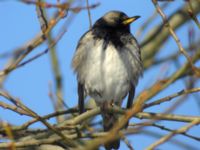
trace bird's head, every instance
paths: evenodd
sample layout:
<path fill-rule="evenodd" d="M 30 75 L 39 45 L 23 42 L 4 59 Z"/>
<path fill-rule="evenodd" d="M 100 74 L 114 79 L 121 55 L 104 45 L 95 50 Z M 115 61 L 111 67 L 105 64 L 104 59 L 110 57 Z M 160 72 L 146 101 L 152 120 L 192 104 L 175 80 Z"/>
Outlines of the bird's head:
<path fill-rule="evenodd" d="M 118 11 L 111 11 L 107 13 L 104 16 L 97 20 L 95 24 L 94 23 L 94 27 L 100 27 L 117 28 L 129 28 L 131 23 L 133 22 L 139 18 L 140 18 L 140 16 L 128 17 L 125 13 Z"/>

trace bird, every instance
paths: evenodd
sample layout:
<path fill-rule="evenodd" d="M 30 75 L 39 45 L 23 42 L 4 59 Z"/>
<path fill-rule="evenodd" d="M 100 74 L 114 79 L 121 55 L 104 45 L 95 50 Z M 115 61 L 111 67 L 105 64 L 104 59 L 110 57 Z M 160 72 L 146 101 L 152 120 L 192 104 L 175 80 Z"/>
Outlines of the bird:
<path fill-rule="evenodd" d="M 107 108 L 115 106 L 115 105 L 121 107 L 123 101 L 128 94 L 126 108 L 129 109 L 132 105 L 135 93 L 135 89 L 138 82 L 139 78 L 143 73 L 143 66 L 141 57 L 141 53 L 139 45 L 136 39 L 132 34 L 130 30 L 130 24 L 141 17 L 139 16 L 128 17 L 124 12 L 114 10 L 108 12 L 96 21 L 92 27 L 81 37 L 79 41 L 74 55 L 72 61 L 72 67 L 77 77 L 78 105 L 80 113 L 83 113 L 85 110 L 84 105 L 84 101 L 87 96 L 89 96 L 95 100 L 96 104 L 100 107 L 103 120 L 104 131 L 108 131 L 114 126 L 118 119 L 118 116 L 107 111 L 106 112 Z M 105 150 L 118 149 L 120 146 L 120 140 L 118 139 L 105 145 Z"/>

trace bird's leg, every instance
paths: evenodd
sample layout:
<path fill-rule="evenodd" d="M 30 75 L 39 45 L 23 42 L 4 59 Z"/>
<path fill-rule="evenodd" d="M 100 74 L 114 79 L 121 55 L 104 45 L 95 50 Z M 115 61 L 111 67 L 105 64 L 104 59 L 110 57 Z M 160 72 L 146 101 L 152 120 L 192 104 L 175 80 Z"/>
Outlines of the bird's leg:
<path fill-rule="evenodd" d="M 102 114 L 103 112 L 104 114 L 108 112 L 109 104 L 107 101 L 104 101 L 100 107 L 101 107 Z"/>
<path fill-rule="evenodd" d="M 114 100 L 110 100 L 112 101 L 104 101 L 100 107 L 101 107 L 101 111 L 105 113 L 110 113 L 109 108 L 110 108 L 114 107 L 115 103 L 114 105 Z"/>

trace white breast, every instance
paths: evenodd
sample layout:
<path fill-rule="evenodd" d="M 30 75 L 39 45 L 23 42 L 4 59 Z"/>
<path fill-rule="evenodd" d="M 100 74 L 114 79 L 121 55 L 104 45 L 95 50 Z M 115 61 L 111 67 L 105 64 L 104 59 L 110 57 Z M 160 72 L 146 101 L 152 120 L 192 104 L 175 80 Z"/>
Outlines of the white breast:
<path fill-rule="evenodd" d="M 108 46 L 104 51 L 103 49 L 103 45 L 102 41 L 99 41 L 95 43 L 95 48 L 96 49 L 92 49 L 88 48 L 87 59 L 83 62 L 81 70 L 82 73 L 79 74 L 80 79 L 84 81 L 84 83 L 85 89 L 88 94 L 95 99 L 97 103 L 101 103 L 104 101 L 111 101 L 111 100 L 120 104 L 122 100 L 127 94 L 129 92 L 131 80 L 134 75 L 134 71 L 133 69 L 134 65 L 136 65 L 134 60 L 133 55 L 130 54 L 130 50 L 126 49 L 122 50 L 116 50 L 114 46 Z M 93 47 L 94 45 L 90 45 Z"/>

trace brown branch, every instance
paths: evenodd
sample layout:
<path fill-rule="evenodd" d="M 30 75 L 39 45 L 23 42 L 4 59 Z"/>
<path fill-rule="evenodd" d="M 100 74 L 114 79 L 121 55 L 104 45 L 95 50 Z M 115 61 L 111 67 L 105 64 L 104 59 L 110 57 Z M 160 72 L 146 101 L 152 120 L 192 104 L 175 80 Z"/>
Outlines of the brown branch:
<path fill-rule="evenodd" d="M 196 92 L 199 92 L 200 90 L 200 88 L 192 88 L 194 89 L 182 90 L 176 93 L 165 97 L 161 99 L 155 101 L 148 104 L 146 104 L 145 103 L 144 108 L 146 108 L 157 105 L 161 104 L 161 103 L 169 101 L 174 98 L 182 95 L 189 94 Z"/>
<path fill-rule="evenodd" d="M 61 138 L 55 137 L 50 137 L 52 138 L 44 139 L 35 140 L 37 139 L 31 139 L 24 141 L 19 142 L 15 142 L 15 147 L 19 148 L 23 147 L 27 147 L 36 146 L 44 144 L 51 144 L 57 142 L 61 140 Z M 9 149 L 7 148 L 11 145 L 8 143 L 0 143 L 0 149 L 2 150 Z"/>
<path fill-rule="evenodd" d="M 44 55 L 45 54 L 46 54 L 50 51 L 48 50 L 55 46 L 62 37 L 66 32 L 66 30 L 63 31 L 63 32 L 59 34 L 57 38 L 55 40 L 54 39 L 52 43 L 50 43 L 49 47 L 43 51 L 41 53 L 37 54 L 31 58 L 23 62 L 16 66 L 18 67 L 15 68 L 19 68 L 31 62 Z"/>
<path fill-rule="evenodd" d="M 183 122 L 190 122 L 196 119 L 200 119 L 200 117 L 196 116 L 192 116 L 180 115 L 169 114 L 161 113 L 157 113 L 145 112 L 142 112 L 135 114 L 135 118 L 136 117 L 140 119 L 147 119 L 162 120 L 174 121 Z"/>
<path fill-rule="evenodd" d="M 72 108 L 70 109 L 56 112 L 43 116 L 40 117 L 44 120 L 45 120 L 58 116 L 66 114 L 70 114 L 78 112 L 79 111 L 75 108 Z M 35 118 L 31 120 L 27 122 L 26 122 L 23 124 L 19 126 L 16 126 L 12 127 L 12 131 L 15 132 L 27 129 L 29 126 L 41 120 L 37 119 L 39 118 Z M 5 132 L 5 130 L 4 129 L 0 129 L 0 133 L 4 134 Z M 28 114 L 23 112 L 25 111 L 20 112 L 22 111 L 18 112 L 24 115 L 24 114 Z M 15 109 L 11 109 L 15 112 L 17 111 Z M 28 116 L 30 116 L 29 114 Z"/>
<path fill-rule="evenodd" d="M 167 28 L 163 27 L 163 24 L 161 24 L 156 26 L 148 32 L 145 36 L 145 38 L 141 44 L 142 56 L 145 64 L 148 59 L 152 59 L 161 49 L 161 48 L 168 39 L 169 39 L 170 35 L 170 34 Z M 192 18 L 188 15 L 188 9 L 187 5 L 184 5 L 184 6 L 180 8 L 175 12 L 171 15 L 169 17 L 170 24 L 173 28 L 175 30 L 181 27 L 182 26 Z M 198 14 L 200 11 L 199 4 L 200 6 L 200 1 L 196 0 L 192 0 L 191 2 L 193 6 L 194 14 Z"/>
<path fill-rule="evenodd" d="M 164 13 L 161 9 L 159 5 L 158 4 L 157 0 L 152 0 L 153 3 L 158 13 L 159 13 L 163 20 L 163 22 L 165 26 L 169 31 L 172 37 L 173 37 L 177 44 L 181 53 L 184 55 L 190 64 L 193 69 L 194 67 L 194 66 L 191 60 L 191 59 L 183 47 L 181 43 L 179 38 L 178 38 L 176 34 L 172 28 L 172 27 L 167 19 L 166 15 Z"/>
<path fill-rule="evenodd" d="M 172 28 L 172 27 L 167 19 L 166 15 L 164 13 L 161 9 L 159 5 L 158 4 L 157 0 L 152 0 L 153 3 L 158 13 L 159 13 L 163 20 L 163 22 L 165 26 L 169 31 L 172 37 L 173 37 L 177 44 L 181 53 L 185 56 L 187 60 L 190 64 L 190 65 L 195 73 L 195 74 L 199 76 L 200 74 L 200 70 L 194 66 L 192 62 L 190 57 L 183 47 L 180 41 L 180 40 Z"/>
<path fill-rule="evenodd" d="M 165 126 L 157 124 L 153 122 L 143 122 L 141 123 L 135 123 L 129 124 L 129 127 L 126 131 L 125 130 L 126 134 L 130 134 L 134 132 L 135 134 L 135 129 L 134 131 L 131 127 L 150 126 L 161 129 L 162 130 L 170 132 L 174 132 L 176 130 L 168 128 Z M 185 133 L 179 133 L 182 135 L 197 141 L 200 141 L 200 137 L 196 137 L 192 135 Z"/>
<path fill-rule="evenodd" d="M 32 52 L 34 48 L 35 48 L 41 44 L 45 41 L 47 36 L 54 26 L 59 22 L 62 17 L 59 13 L 57 13 L 55 18 L 51 19 L 49 23 L 48 29 L 45 32 L 45 33 L 40 34 L 39 37 L 37 37 L 31 41 L 31 43 L 26 46 L 24 53 L 23 53 L 11 64 L 3 70 L 0 72 L 0 76 L 4 76 L 8 74 L 17 68 L 18 64 L 31 52 Z"/>
<path fill-rule="evenodd" d="M 200 124 L 200 119 L 196 119 L 192 121 L 192 122 L 185 126 L 181 127 L 181 128 L 174 131 L 168 134 L 157 141 L 149 146 L 150 147 L 145 148 L 148 150 L 153 150 L 158 146 L 162 144 L 167 141 L 175 135 L 178 134 L 184 133 L 194 126 L 195 125 Z"/>
<path fill-rule="evenodd" d="M 146 118 L 147 119 L 153 119 L 151 118 L 162 120 L 178 121 L 185 122 L 190 122 L 196 119 L 200 119 L 199 117 L 191 116 L 186 116 L 167 114 L 159 114 L 142 112 L 140 113 L 138 113 L 134 116 L 140 119 Z M 89 110 L 86 112 L 80 115 L 65 121 L 57 126 L 54 127 L 55 129 L 60 131 L 65 130 L 69 130 L 70 128 L 70 126 L 76 125 L 82 123 L 88 119 L 97 115 L 100 114 L 100 108 L 94 108 L 96 109 Z M 93 134 L 89 135 L 86 135 L 80 132 L 78 137 L 76 132 L 76 134 L 70 134 L 65 133 L 66 136 L 72 138 L 90 137 L 94 137 L 94 136 Z M 71 110 L 67 111 L 66 109 L 66 112 L 63 111 L 47 115 L 48 116 L 46 116 L 40 118 L 46 119 L 50 118 L 56 115 L 60 115 L 66 113 L 71 113 L 71 111 L 75 111 L 76 112 L 78 110 Z M 109 108 L 111 112 L 122 114 L 126 113 L 126 111 L 125 111 L 120 108 L 116 107 L 112 108 Z M 32 131 L 27 130 L 27 133 L 30 133 L 37 134 L 41 132 L 48 133 L 48 131 L 45 132 L 45 130 L 38 130 Z M 26 124 L 29 125 L 36 121 L 36 119 L 33 120 Z M 19 134 L 15 132 L 18 131 L 13 129 L 15 128 L 11 127 L 12 131 L 16 133 L 17 136 Z M 25 147 L 26 146 L 30 145 L 29 141 L 28 143 L 25 144 Z M 20 147 L 19 143 L 16 143 L 17 148 L 19 145 Z M 123 137 L 123 134 L 120 134 L 120 137 Z M 61 138 L 57 137 L 57 141 L 59 139 Z M 37 121 L 39 120 L 41 119 L 37 119 Z M 97 136 L 95 136 L 95 137 L 99 137 Z M 38 142 L 38 141 L 39 140 L 35 141 Z M 33 143 L 36 144 L 38 143 Z"/>
<path fill-rule="evenodd" d="M 25 115 L 30 116 L 29 113 L 28 113 L 25 111 L 14 105 L 7 104 L 3 102 L 0 102 L 0 107 L 2 107 L 2 108 L 10 110 L 21 115 Z"/>
<path fill-rule="evenodd" d="M 16 150 L 15 142 L 14 141 L 14 137 L 11 129 L 9 124 L 7 122 L 3 122 L 3 128 L 4 128 L 6 132 L 5 132 L 10 141 L 9 143 L 8 141 L 8 146 L 9 144 L 8 148 L 9 146 L 9 150 Z"/>
<path fill-rule="evenodd" d="M 125 136 L 120 137 L 122 138 L 122 139 L 129 149 L 130 150 L 134 150 L 134 149 L 130 143 Z"/>
<path fill-rule="evenodd" d="M 56 86 L 56 97 L 57 97 L 56 101 L 55 105 L 56 111 L 62 110 L 63 108 L 63 102 L 58 97 L 61 97 L 62 99 L 63 92 L 62 77 L 59 65 L 58 58 L 56 51 L 56 50 L 55 46 L 57 42 L 61 37 L 60 35 L 59 38 L 55 41 L 53 38 L 52 40 L 51 31 L 48 35 L 47 39 L 50 51 L 50 57 L 52 69 L 53 71 L 54 79 Z M 38 19 L 40 14 L 43 14 L 41 18 L 39 19 L 41 27 L 44 33 L 45 29 L 44 27 L 43 29 L 43 22 L 47 22 L 47 18 L 46 14 L 45 9 L 40 6 L 42 5 L 36 5 L 38 9 L 36 9 L 41 11 L 37 11 Z M 62 122 L 64 120 L 63 116 L 58 116 L 57 119 L 58 122 Z M 63 10 L 59 10 L 59 13 L 63 15 L 64 17 L 65 11 Z M 61 35 L 65 35 L 64 34 L 66 31 L 66 27 L 65 29 L 61 31 Z M 41 0 L 39 0 L 38 3 L 45 3 Z M 65 16 L 66 18 L 66 15 Z"/>
<path fill-rule="evenodd" d="M 140 107 L 147 101 L 155 95 L 162 90 L 166 88 L 172 83 L 179 79 L 180 77 L 184 76 L 187 71 L 188 73 L 188 69 L 190 65 L 188 62 L 186 63 L 168 78 L 160 81 L 156 81 L 158 82 L 153 85 L 153 86 L 148 89 L 143 91 L 135 100 L 136 104 L 138 103 L 138 107 Z M 196 51 L 196 54 L 193 56 L 192 61 L 192 62 L 196 62 L 200 57 L 200 51 Z"/>
<path fill-rule="evenodd" d="M 47 30 L 48 26 L 48 22 L 45 16 L 45 13 L 43 9 L 40 5 L 36 5 L 36 10 L 38 19 L 40 23 L 41 29 L 43 33 Z M 37 0 L 37 3 L 42 3 L 42 0 Z"/>
<path fill-rule="evenodd" d="M 191 1 L 192 0 L 187 0 L 188 6 L 188 12 L 191 17 L 194 21 L 200 30 L 200 24 L 197 17 L 196 16 L 194 12 L 193 7 Z"/>
<path fill-rule="evenodd" d="M 89 4 L 89 0 L 86 0 L 87 8 L 88 15 L 90 28 L 92 28 L 92 20 L 90 10 Z"/>
<path fill-rule="evenodd" d="M 34 5 L 38 6 L 42 8 L 57 8 L 61 10 L 67 10 L 72 11 L 77 13 L 78 12 L 82 10 L 89 9 L 87 8 L 92 9 L 93 9 L 99 6 L 100 4 L 101 3 L 97 3 L 84 7 L 70 7 L 71 3 L 70 2 L 66 2 L 61 4 L 61 3 L 54 4 L 45 2 L 38 2 L 30 0 L 21 0 L 21 2 L 28 4 Z"/>
<path fill-rule="evenodd" d="M 158 14 L 155 10 L 152 15 L 141 25 L 136 33 L 136 37 L 139 38 L 141 36 L 142 32 L 146 30 L 150 24 L 154 21 Z M 169 3 L 165 3 L 165 4 L 161 6 L 162 8 L 163 9 L 167 8 L 169 5 Z"/>
<path fill-rule="evenodd" d="M 148 67 L 158 65 L 162 63 L 167 63 L 165 62 L 176 60 L 176 61 L 179 59 L 176 59 L 180 56 L 180 52 L 176 50 L 173 50 L 174 52 L 177 51 L 176 53 L 170 55 L 163 58 L 157 59 L 154 57 L 148 58 L 150 59 L 145 60 L 143 66 L 144 64 L 144 69 L 151 69 Z M 188 46 L 185 49 L 191 53 L 191 48 L 193 53 L 194 52 L 200 50 L 200 40 L 199 38 L 196 42 L 192 43 Z M 178 66 L 177 68 L 179 68 Z"/>
<path fill-rule="evenodd" d="M 177 121 L 182 122 L 190 122 L 194 120 L 200 118 L 197 116 L 188 116 L 180 115 L 166 114 L 147 112 L 139 112 L 141 113 L 137 113 L 134 117 L 141 119 L 151 119 L 153 118 L 161 120 Z M 100 108 L 97 107 L 97 108 L 90 110 L 80 115 L 74 117 L 67 120 L 62 123 L 54 127 L 57 129 L 62 129 L 60 128 L 65 127 L 67 128 L 71 126 L 77 125 L 82 123 L 90 118 L 94 117 L 99 114 L 100 114 Z M 78 111 L 75 107 L 73 110 L 73 108 L 71 109 L 57 112 L 46 115 L 42 117 L 40 117 L 44 120 L 49 119 L 56 116 L 65 114 L 78 112 Z M 27 129 L 29 126 L 38 121 L 41 121 L 37 118 L 33 118 L 35 119 L 29 121 L 18 127 L 12 127 L 12 131 L 15 132 Z M 126 111 L 118 107 L 113 107 L 115 108 L 109 108 L 108 112 L 109 111 L 113 113 L 125 114 Z M 5 130 L 1 129 L 0 132 L 0 133 L 5 133 Z"/>
<path fill-rule="evenodd" d="M 175 130 L 173 130 L 162 125 L 160 125 L 153 123 L 155 124 L 150 125 L 152 126 L 160 129 L 163 130 L 171 132 L 175 132 Z M 196 137 L 192 135 L 188 134 L 184 132 L 183 133 L 179 133 L 182 135 L 195 140 L 198 141 L 200 141 L 200 137 Z"/>
<path fill-rule="evenodd" d="M 121 137 L 124 135 L 120 132 L 119 128 L 120 130 L 122 126 L 126 123 L 126 120 L 129 120 L 131 117 L 132 115 L 137 117 L 141 119 L 145 118 L 146 119 L 152 119 L 167 120 L 174 121 L 189 122 L 193 121 L 197 119 L 200 120 L 200 117 L 189 116 L 166 114 L 145 113 L 143 112 L 138 113 L 136 108 L 132 110 L 129 110 L 125 112 L 124 111 L 120 109 L 116 109 L 112 108 L 111 111 L 112 112 L 124 113 L 125 114 L 124 116 L 128 118 L 120 118 L 116 125 L 112 130 L 108 132 L 108 134 L 102 137 L 97 138 L 89 141 L 83 146 L 85 147 L 81 147 L 78 149 L 85 149 L 92 150 L 100 145 L 104 143 L 104 144 L 111 141 Z M 92 116 L 97 114 L 91 113 L 91 117 Z M 96 113 L 101 113 L 97 111 Z M 130 114 L 130 118 L 129 117 Z"/>
<path fill-rule="evenodd" d="M 7 99 L 18 107 L 30 114 L 31 117 L 32 115 L 32 117 L 37 119 L 41 122 L 49 129 L 58 135 L 63 139 L 67 146 L 68 145 L 72 147 L 75 147 L 76 144 L 71 140 L 67 138 L 64 134 L 57 130 L 52 126 L 45 120 L 40 116 L 32 110 L 24 105 L 22 102 L 14 98 L 8 93 L 4 91 L 5 92 L 1 91 L 0 90 L 0 95 Z"/>

